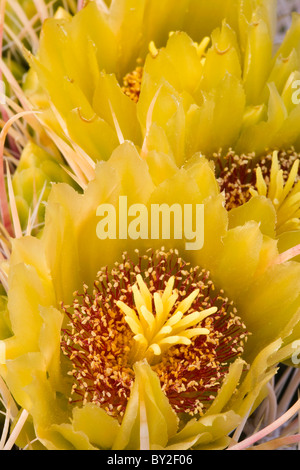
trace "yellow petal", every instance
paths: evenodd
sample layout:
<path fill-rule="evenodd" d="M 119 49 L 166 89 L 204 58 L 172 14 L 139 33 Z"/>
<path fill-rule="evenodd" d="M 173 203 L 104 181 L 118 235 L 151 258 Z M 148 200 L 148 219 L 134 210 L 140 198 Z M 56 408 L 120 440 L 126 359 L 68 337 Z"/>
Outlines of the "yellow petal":
<path fill-rule="evenodd" d="M 262 196 L 255 196 L 249 201 L 241 206 L 237 208 L 232 209 L 229 213 L 229 228 L 245 225 L 244 224 L 249 221 L 254 221 L 260 224 L 260 228 L 263 233 L 273 238 L 275 237 L 276 212 L 272 203 L 270 200 Z"/>
<path fill-rule="evenodd" d="M 102 409 L 92 403 L 88 403 L 81 408 L 75 408 L 73 411 L 73 419 L 72 423 L 75 431 L 82 432 L 87 435 L 90 443 L 100 449 L 111 449 L 119 429 L 119 425 L 117 420 L 111 417 Z"/>
<path fill-rule="evenodd" d="M 164 447 L 172 436 L 176 433 L 177 427 L 177 417 L 161 389 L 158 377 L 151 369 L 147 362 L 143 361 L 135 364 L 134 366 L 136 377 L 135 381 L 119 433 L 114 444 L 113 449 L 119 450 L 122 449 L 141 449 L 141 432 L 142 434 L 142 442 L 148 446 L 148 450 L 155 446 L 159 445 Z"/>

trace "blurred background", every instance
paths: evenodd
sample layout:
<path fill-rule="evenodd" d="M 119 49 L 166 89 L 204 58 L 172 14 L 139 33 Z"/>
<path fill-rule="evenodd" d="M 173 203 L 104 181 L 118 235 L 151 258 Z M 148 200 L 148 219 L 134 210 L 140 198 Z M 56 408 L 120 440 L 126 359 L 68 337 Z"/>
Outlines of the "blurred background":
<path fill-rule="evenodd" d="M 300 0 L 278 0 L 278 18 L 279 20 L 277 38 L 277 42 L 281 42 L 282 39 L 286 31 L 290 26 L 291 22 L 291 18 L 292 12 L 299 12 L 300 14 Z"/>

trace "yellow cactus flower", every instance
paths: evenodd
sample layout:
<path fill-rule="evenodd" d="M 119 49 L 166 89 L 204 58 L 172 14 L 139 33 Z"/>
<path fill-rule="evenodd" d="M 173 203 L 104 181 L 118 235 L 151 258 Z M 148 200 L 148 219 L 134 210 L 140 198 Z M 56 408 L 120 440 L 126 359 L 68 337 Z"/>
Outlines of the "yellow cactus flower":
<path fill-rule="evenodd" d="M 300 106 L 295 99 L 298 90 L 294 88 L 299 73 L 298 40 L 299 18 L 295 15 L 292 27 L 278 51 L 274 53 L 275 1 L 263 0 L 247 3 L 236 0 L 205 2 L 170 2 L 117 0 L 107 5 L 103 2 L 90 2 L 74 16 L 63 19 L 49 18 L 43 25 L 38 53 L 28 58 L 31 65 L 32 80 L 37 86 L 24 87 L 32 106 L 45 110 L 39 117 L 49 130 L 65 140 L 83 156 L 87 155 L 94 160 L 107 160 L 116 146 L 126 140 L 131 140 L 145 152 L 160 143 L 160 149 L 171 154 L 177 163 L 182 163 L 200 150 L 209 158 L 221 149 L 226 153 L 230 147 L 239 153 L 255 152 L 260 155 L 268 148 L 288 148 L 292 145 L 298 146 L 298 118 Z"/>
<path fill-rule="evenodd" d="M 228 71 L 233 77 L 213 93 L 211 107 L 218 95 L 227 97 L 232 96 L 232 92 L 241 89 L 237 99 L 236 114 L 231 120 L 239 123 L 229 129 L 228 118 L 222 133 L 217 122 L 215 133 L 227 136 L 222 144 L 226 145 L 235 139 L 244 114 L 250 111 L 245 109 L 243 85 L 237 86 L 238 70 L 242 68 L 238 58 L 245 45 L 245 25 L 257 17 L 262 21 L 270 43 L 274 35 L 273 12 L 269 1 L 254 1 L 249 8 L 239 1 L 222 2 L 215 0 L 211 6 L 204 2 L 181 2 L 174 6 L 173 2 L 165 1 L 130 2 L 118 0 L 108 6 L 103 2 L 90 2 L 73 17 L 47 19 L 44 23 L 37 56 L 29 58 L 32 68 L 30 75 L 38 75 L 25 90 L 33 106 L 44 110 L 44 115 L 39 117 L 50 130 L 65 140 L 95 161 L 108 159 L 112 151 L 123 139 L 129 139 L 142 148 L 146 136 L 148 149 L 153 139 L 163 141 L 175 155 L 175 159 L 190 157 L 198 150 L 207 151 L 205 144 L 202 149 L 194 134 L 199 112 L 194 108 L 201 102 L 200 91 L 211 93 L 205 84 L 211 80 L 211 90 L 219 80 L 209 71 L 215 68 L 213 61 L 214 44 L 208 51 L 209 36 L 215 28 L 220 26 L 223 18 L 229 19 L 224 41 L 232 41 Z M 156 79 L 150 59 L 156 50 L 158 54 L 155 64 L 162 63 L 161 79 L 165 82 L 159 93 L 155 83 L 143 86 L 143 75 L 153 75 L 152 81 Z M 169 69 L 173 59 L 172 69 L 178 70 L 178 80 L 187 66 L 189 79 L 183 81 L 178 91 L 171 81 L 168 85 Z M 167 48 L 166 65 L 161 57 L 166 55 L 159 47 L 165 46 L 170 32 L 179 30 L 188 32 L 193 39 L 188 40 L 184 33 L 178 38 L 176 33 Z M 227 60 L 221 54 L 217 70 L 226 70 Z M 150 129 L 148 111 L 153 108 L 153 113 Z M 179 136 L 176 141 L 169 136 L 175 130 Z M 145 88 L 144 96 L 138 104 L 141 88 Z M 195 85 L 198 91 L 192 99 L 190 94 Z M 211 37 L 214 43 L 219 33 L 214 32 Z M 251 82 L 253 78 L 249 71 L 246 81 Z M 240 42 L 234 40 L 234 34 L 241 36 Z M 159 110 L 168 102 L 164 114 Z M 183 146 L 183 157 L 177 156 Z M 252 41 L 263 40 L 260 35 Z M 152 24 L 151 19 L 154 14 L 156 19 Z M 150 55 L 145 63 L 149 48 Z M 168 58 L 169 50 L 173 58 Z"/>
<path fill-rule="evenodd" d="M 259 224 L 253 221 L 228 229 L 228 215 L 210 162 L 198 154 L 179 170 L 161 153 L 152 151 L 145 160 L 133 143 L 125 142 L 116 148 L 109 161 L 96 164 L 95 176 L 81 195 L 68 184 L 54 184 L 48 199 L 45 226 L 40 238 L 28 236 L 12 240 L 12 254 L 6 267 L 8 300 L 1 323 L 0 362 L 1 376 L 18 406 L 22 422 L 29 416 L 18 441 L 20 448 L 32 441 L 32 448 L 61 449 L 153 449 L 223 449 L 230 445 L 230 434 L 265 397 L 267 384 L 276 372 L 277 364 L 289 358 L 295 351 L 290 343 L 299 333 L 299 310 L 300 264 L 287 259 L 281 262 L 276 242 L 260 231 Z M 154 213 L 157 209 L 182 216 L 182 231 L 153 223 Z M 190 246 L 197 234 L 194 224 L 188 228 L 193 208 L 204 208 L 203 238 L 198 246 Z"/>
<path fill-rule="evenodd" d="M 7 295 L 0 298 L 0 393 L 12 394 L 13 437 L 28 418 L 16 444 L 22 448 L 47 449 L 139 449 L 146 450 L 223 449 L 235 442 L 230 435 L 263 400 L 279 363 L 290 360 L 300 337 L 299 262 L 299 195 L 297 154 L 288 153 L 285 167 L 279 157 L 293 145 L 299 151 L 297 83 L 299 76 L 299 16 L 295 15 L 291 29 L 277 52 L 273 51 L 275 0 L 227 0 L 171 2 L 167 0 L 92 0 L 73 17 L 61 8 L 53 18 L 45 20 L 39 44 L 37 33 L 25 22 L 26 32 L 33 32 L 36 55 L 27 54 L 31 67 L 23 86 L 26 96 L 13 84 L 26 113 L 9 101 L 10 108 L 38 118 L 43 129 L 37 142 L 45 142 L 45 132 L 52 143 L 42 149 L 32 143 L 26 146 L 10 188 L 24 229 L 29 212 L 44 198 L 47 203 L 45 227 L 38 238 L 29 235 L 10 240 L 13 252 L 1 254 L 0 278 Z M 234 180 L 236 167 L 224 170 L 229 149 L 246 156 L 239 177 L 246 170 L 246 184 Z M 61 167 L 64 160 L 48 154 L 54 143 L 70 167 L 66 173 Z M 37 21 L 48 16 L 47 2 L 33 3 L 40 12 Z M 265 148 L 282 150 L 265 158 Z M 67 173 L 81 186 L 82 192 L 77 192 Z M 10 2 L 15 13 L 20 10 L 16 1 Z"/>
<path fill-rule="evenodd" d="M 278 239 L 279 250 L 283 252 L 300 244 L 300 227 L 299 178 L 300 174 L 299 167 L 299 154 L 293 150 L 286 151 L 276 151 L 268 153 L 258 162 L 253 158 L 253 154 L 238 156 L 232 152 L 228 154 L 224 161 L 219 157 L 216 169 L 221 190 L 225 193 L 226 207 L 229 212 L 230 226 L 236 226 L 250 220 L 255 220 L 261 223 L 261 228 L 265 233 Z"/>
<path fill-rule="evenodd" d="M 298 150 L 299 146 L 298 138 L 299 100 L 295 100 L 294 91 L 298 74 L 298 58 L 292 66 L 291 57 L 283 56 L 283 51 L 288 54 L 288 48 L 280 48 L 276 55 L 272 55 L 272 40 L 263 19 L 259 18 L 248 25 L 247 34 L 248 45 L 244 50 L 236 32 L 225 20 L 211 35 L 212 45 L 203 52 L 201 45 L 194 44 L 193 40 L 183 32 L 172 34 L 165 48 L 161 49 L 156 56 L 148 55 L 144 68 L 144 76 L 138 109 L 141 122 L 145 128 L 146 117 L 144 111 L 150 104 L 156 92 L 160 90 L 153 114 L 153 120 L 168 133 L 180 122 L 181 133 L 174 150 L 188 158 L 196 151 L 201 151 L 212 159 L 219 151 L 225 155 L 232 148 L 237 154 L 252 153 L 259 157 L 268 149 L 287 149 L 294 145 Z M 291 56 L 295 54 L 298 46 L 294 44 L 289 43 Z M 290 35 L 297 27 L 298 17 L 295 17 Z M 163 115 L 161 109 L 166 107 L 166 102 L 169 106 Z M 288 62 L 290 67 L 284 68 Z"/>

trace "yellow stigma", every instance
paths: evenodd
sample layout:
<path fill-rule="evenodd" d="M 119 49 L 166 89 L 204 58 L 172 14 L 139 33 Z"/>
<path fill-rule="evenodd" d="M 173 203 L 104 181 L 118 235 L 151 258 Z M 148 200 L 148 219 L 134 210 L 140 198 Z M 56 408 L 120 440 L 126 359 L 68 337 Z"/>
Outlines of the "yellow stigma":
<path fill-rule="evenodd" d="M 117 301 L 117 306 L 122 310 L 125 315 L 125 320 L 134 334 L 134 338 L 135 342 L 130 355 L 130 362 L 133 363 L 146 358 L 150 365 L 157 362 L 165 351 L 176 344 L 191 345 L 191 338 L 201 335 L 208 335 L 210 331 L 208 329 L 197 326 L 207 317 L 217 312 L 216 306 L 199 312 L 187 313 L 190 309 L 194 301 L 199 293 L 199 289 L 194 290 L 191 294 L 179 303 L 176 308 L 173 308 L 178 298 L 178 293 L 173 289 L 175 280 L 174 276 L 169 279 L 163 293 L 156 292 L 152 295 L 147 286 L 140 275 L 137 275 L 137 282 L 132 288 L 136 310 L 130 307 L 121 301 Z"/>
<path fill-rule="evenodd" d="M 260 167 L 257 168 L 256 173 L 256 180 L 257 191 L 250 189 L 251 196 L 256 196 L 258 195 L 268 197 L 272 202 L 277 212 L 277 234 L 290 230 L 296 230 L 300 228 L 300 181 L 298 181 L 299 159 L 295 160 L 286 182 L 285 182 L 283 170 L 279 164 L 278 153 L 277 151 L 273 152 L 271 171 L 268 186 L 264 178 Z"/>

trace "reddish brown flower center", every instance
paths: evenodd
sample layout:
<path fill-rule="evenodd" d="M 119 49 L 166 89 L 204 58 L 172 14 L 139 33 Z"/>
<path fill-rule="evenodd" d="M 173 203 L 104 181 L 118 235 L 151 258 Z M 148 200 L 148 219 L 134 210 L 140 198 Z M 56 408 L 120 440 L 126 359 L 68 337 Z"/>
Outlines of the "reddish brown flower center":
<path fill-rule="evenodd" d="M 257 162 L 253 155 L 237 155 L 232 151 L 224 158 L 217 158 L 217 168 L 218 180 L 222 191 L 225 191 L 226 208 L 230 210 L 240 206 L 251 199 L 251 195 L 250 190 L 256 188 L 256 168 L 261 167 L 262 175 L 267 185 L 269 186 L 273 152 L 268 153 Z M 283 171 L 283 178 L 285 182 L 287 181 L 292 167 L 295 161 L 299 159 L 299 155 L 293 149 L 288 151 L 279 151 L 278 158 L 280 166 Z"/>
<path fill-rule="evenodd" d="M 69 324 L 63 331 L 61 343 L 62 352 L 70 359 L 70 374 L 73 378 L 71 402 L 93 402 L 104 408 L 109 414 L 121 420 L 127 404 L 134 379 L 132 352 L 136 346 L 136 336 L 129 325 L 126 315 L 116 304 L 122 303 L 137 312 L 132 289 L 139 274 L 152 295 L 162 294 L 165 290 L 169 280 L 174 278 L 173 302 L 165 325 L 173 324 L 178 315 L 174 316 L 183 304 L 183 301 L 196 291 L 198 295 L 188 309 L 174 327 L 174 332 L 179 324 L 197 316 L 197 312 L 212 311 L 196 325 L 196 329 L 189 329 L 180 334 L 188 337 L 187 344 L 173 343 L 171 338 L 167 349 L 162 351 L 150 365 L 158 376 L 163 390 L 176 412 L 192 415 L 202 415 L 218 392 L 231 362 L 242 353 L 247 336 L 246 329 L 239 317 L 233 303 L 227 298 L 222 290 L 217 290 L 208 272 L 198 267 L 192 267 L 184 261 L 174 252 L 157 251 L 132 260 L 124 253 L 122 263 L 118 264 L 110 271 L 106 268 L 100 269 L 92 291 L 85 285 L 82 293 L 76 293 L 74 303 L 70 306 L 62 307 L 69 320 Z M 167 337 L 161 342 L 166 346 Z M 153 300 L 153 313 L 155 308 Z"/>

